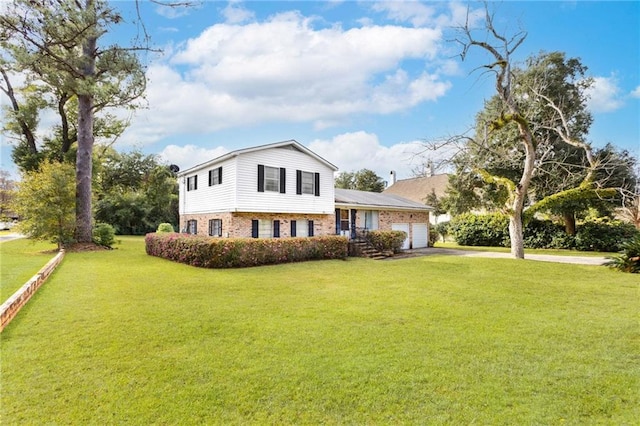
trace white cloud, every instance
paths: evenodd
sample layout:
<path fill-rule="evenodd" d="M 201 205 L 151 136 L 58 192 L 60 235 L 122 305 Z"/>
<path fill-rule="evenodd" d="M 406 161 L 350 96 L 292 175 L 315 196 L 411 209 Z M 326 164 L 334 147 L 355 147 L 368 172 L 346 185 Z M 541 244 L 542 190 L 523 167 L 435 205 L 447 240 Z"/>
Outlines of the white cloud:
<path fill-rule="evenodd" d="M 317 129 L 343 122 L 352 114 L 387 114 L 405 110 L 424 102 L 437 100 L 452 86 L 435 71 L 430 72 L 426 65 L 418 69 L 405 67 L 403 61 L 422 61 L 451 70 L 438 57 L 442 35 L 438 29 L 391 26 L 370 26 L 345 30 L 339 26 L 317 29 L 313 28 L 314 18 L 305 17 L 297 12 L 285 12 L 273 16 L 263 23 L 254 22 L 243 25 L 225 23 L 213 25 L 175 50 L 168 63 L 150 66 L 147 93 L 150 110 L 140 112 L 127 138 L 147 144 L 167 134 L 190 132 L 210 132 L 226 128 L 272 122 L 312 122 Z"/>
<path fill-rule="evenodd" d="M 211 149 L 209 149 L 189 144 L 184 146 L 170 145 L 166 146 L 159 154 L 159 157 L 168 164 L 175 164 L 179 166 L 181 170 L 185 170 L 196 165 L 218 157 L 227 153 L 227 149 L 223 147 L 218 147 Z"/>
<path fill-rule="evenodd" d="M 255 18 L 255 13 L 241 6 L 241 2 L 237 0 L 233 0 L 223 9 L 221 13 L 225 18 L 227 23 L 232 23 L 230 24 L 246 22 Z"/>
<path fill-rule="evenodd" d="M 636 98 L 640 98 L 640 86 L 638 86 L 630 93 L 631 97 Z"/>
<path fill-rule="evenodd" d="M 614 111 L 622 107 L 625 104 L 621 98 L 621 90 L 616 79 L 613 77 L 595 77 L 593 85 L 589 88 L 588 93 L 589 97 L 588 106 L 591 112 L 597 113 Z"/>
<path fill-rule="evenodd" d="M 377 135 L 363 131 L 339 134 L 328 140 L 314 140 L 307 146 L 314 152 L 336 165 L 340 172 L 348 172 L 357 171 L 365 168 L 373 171 L 385 180 L 389 179 L 390 170 L 396 171 L 398 178 L 407 178 L 413 175 L 412 171 L 429 160 L 435 160 L 441 154 L 427 151 L 423 141 L 414 141 L 399 143 L 388 147 L 381 144 Z"/>

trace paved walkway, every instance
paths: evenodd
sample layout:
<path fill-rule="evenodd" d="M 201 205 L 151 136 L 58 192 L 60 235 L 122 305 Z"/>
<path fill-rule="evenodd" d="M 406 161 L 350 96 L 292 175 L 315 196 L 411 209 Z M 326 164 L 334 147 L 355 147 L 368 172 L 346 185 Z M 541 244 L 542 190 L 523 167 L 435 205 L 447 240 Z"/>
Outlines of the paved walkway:
<path fill-rule="evenodd" d="M 442 248 L 425 248 L 421 249 L 406 250 L 402 253 L 388 259 L 396 259 L 432 255 L 452 255 L 468 257 L 499 258 L 514 258 L 510 253 L 465 250 Z M 557 255 L 535 254 L 525 254 L 525 259 L 528 260 L 575 264 L 592 265 L 602 265 L 608 260 L 603 257 L 583 256 L 567 256 Z"/>

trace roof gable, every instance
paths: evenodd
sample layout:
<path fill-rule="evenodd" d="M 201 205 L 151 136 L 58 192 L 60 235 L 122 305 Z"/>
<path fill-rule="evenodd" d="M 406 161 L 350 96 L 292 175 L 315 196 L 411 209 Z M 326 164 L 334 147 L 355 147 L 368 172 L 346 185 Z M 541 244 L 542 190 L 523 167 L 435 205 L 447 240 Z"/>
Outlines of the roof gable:
<path fill-rule="evenodd" d="M 428 177 L 422 177 L 400 180 L 387 188 L 383 192 L 384 194 L 397 195 L 417 202 L 424 203 L 427 196 L 433 192 L 440 198 L 446 195 L 446 189 L 448 185 L 449 174 L 441 174 Z"/>
<path fill-rule="evenodd" d="M 295 140 L 290 140 L 236 150 L 192 167 L 180 172 L 177 176 L 182 176 L 204 168 L 206 168 L 234 157 L 249 153 L 276 148 L 281 149 L 287 149 L 297 151 L 309 155 L 332 170 L 337 171 L 337 167 L 331 163 L 307 148 Z"/>

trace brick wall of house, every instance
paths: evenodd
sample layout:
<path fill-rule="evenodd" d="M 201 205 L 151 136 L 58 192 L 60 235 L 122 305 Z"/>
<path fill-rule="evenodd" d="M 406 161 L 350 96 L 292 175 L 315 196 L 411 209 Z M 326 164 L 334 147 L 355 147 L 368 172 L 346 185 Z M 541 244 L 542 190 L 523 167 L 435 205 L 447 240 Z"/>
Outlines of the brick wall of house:
<path fill-rule="evenodd" d="M 426 223 L 429 228 L 429 212 L 414 212 L 392 211 L 380 211 L 379 216 L 379 230 L 392 230 L 392 223 L 406 223 L 410 224 L 419 223 Z M 413 227 L 409 226 L 409 241 L 413 241 Z"/>
<path fill-rule="evenodd" d="M 280 220 L 280 238 L 290 237 L 290 224 L 291 220 L 314 220 L 314 235 L 318 236 L 323 235 L 331 235 L 335 234 L 335 215 L 290 214 L 280 213 L 276 214 L 262 213 L 230 213 L 225 213 L 200 214 L 192 215 L 182 215 L 180 219 L 180 231 L 186 230 L 188 220 L 197 220 L 197 235 L 209 236 L 209 220 L 214 219 L 222 219 L 222 231 L 223 237 L 236 238 L 252 238 L 252 220 Z"/>

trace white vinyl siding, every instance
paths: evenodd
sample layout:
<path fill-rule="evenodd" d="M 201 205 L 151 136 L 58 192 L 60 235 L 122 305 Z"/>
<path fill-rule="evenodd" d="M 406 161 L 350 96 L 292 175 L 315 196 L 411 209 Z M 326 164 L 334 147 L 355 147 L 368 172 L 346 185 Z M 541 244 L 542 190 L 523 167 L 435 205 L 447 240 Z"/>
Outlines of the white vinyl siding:
<path fill-rule="evenodd" d="M 302 214 L 334 214 L 334 197 L 333 176 L 334 170 L 326 164 L 307 154 L 296 149 L 282 148 L 270 148 L 268 149 L 246 152 L 217 163 L 210 163 L 200 169 L 190 170 L 188 176 L 200 174 L 197 191 L 186 191 L 186 175 L 179 176 L 180 194 L 179 208 L 180 214 L 191 214 L 229 212 L 297 213 Z M 258 165 L 285 170 L 284 191 L 258 191 Z M 296 193 L 296 170 L 302 170 L 319 174 L 318 196 L 300 195 Z M 222 184 L 208 186 L 208 171 L 222 167 Z"/>
<path fill-rule="evenodd" d="M 309 155 L 296 150 L 277 148 L 247 153 L 237 157 L 237 211 L 251 212 L 321 214 L 333 214 L 334 208 L 333 170 Z M 284 169 L 286 174 L 284 193 L 269 191 L 258 192 L 258 165 Z M 320 174 L 320 180 L 319 196 L 310 197 L 306 195 L 302 197 L 296 194 L 296 169 L 312 171 Z"/>
<path fill-rule="evenodd" d="M 180 193 L 179 208 L 180 214 L 187 214 L 210 213 L 230 211 L 234 208 L 236 196 L 236 188 L 235 184 L 236 176 L 236 163 L 235 159 L 230 159 L 224 162 L 201 170 L 197 172 L 203 180 L 203 185 L 198 178 L 198 189 L 195 191 L 186 191 L 187 177 L 179 177 Z M 208 186 L 208 175 L 210 170 L 222 167 L 222 183 Z"/>

